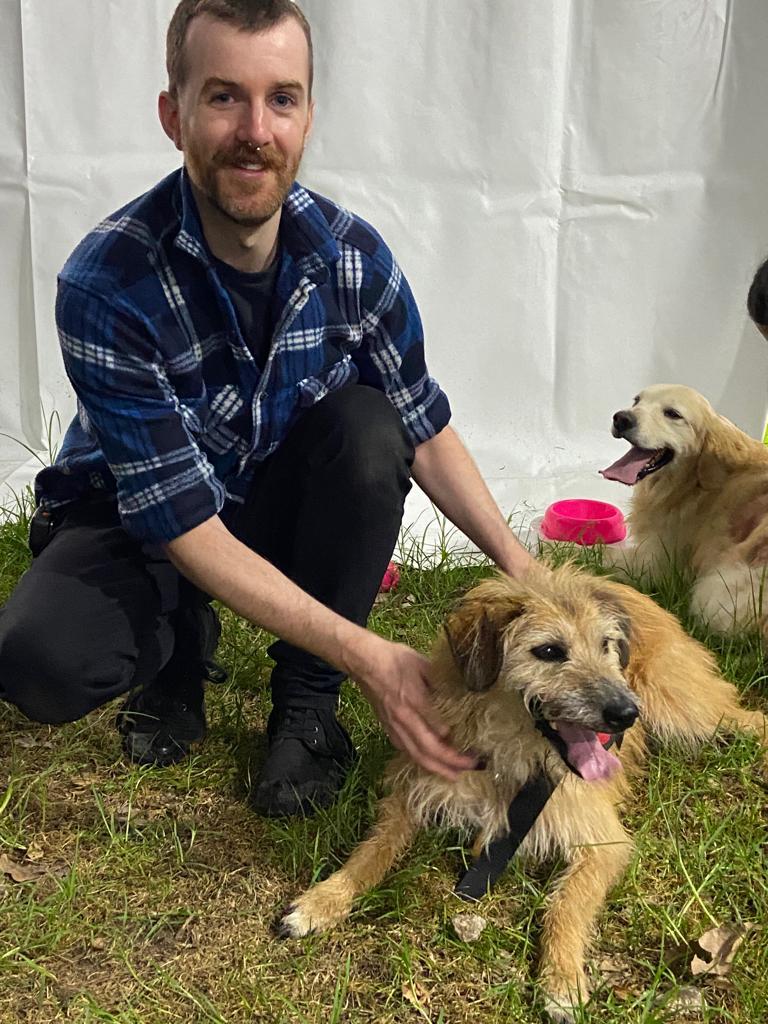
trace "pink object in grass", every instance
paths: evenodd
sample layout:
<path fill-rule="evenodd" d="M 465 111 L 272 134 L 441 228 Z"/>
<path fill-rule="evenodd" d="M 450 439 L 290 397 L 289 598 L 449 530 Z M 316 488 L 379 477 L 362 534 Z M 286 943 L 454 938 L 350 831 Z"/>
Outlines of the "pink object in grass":
<path fill-rule="evenodd" d="M 393 562 L 389 562 L 380 587 L 380 592 L 386 593 L 396 589 L 400 579 L 400 572 L 398 566 Z"/>
<path fill-rule="evenodd" d="M 544 537 L 551 540 L 573 542 L 587 546 L 599 543 L 614 543 L 624 540 L 627 532 L 623 514 L 620 509 L 606 502 L 588 499 L 565 499 L 553 503 L 546 509 L 541 525 L 541 532 Z"/>

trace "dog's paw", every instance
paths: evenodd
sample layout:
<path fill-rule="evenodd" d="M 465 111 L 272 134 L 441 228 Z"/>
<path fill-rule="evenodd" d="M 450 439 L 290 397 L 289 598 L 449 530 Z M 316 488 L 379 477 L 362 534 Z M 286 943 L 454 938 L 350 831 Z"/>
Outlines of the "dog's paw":
<path fill-rule="evenodd" d="M 572 977 L 567 980 L 561 976 L 546 978 L 544 983 L 545 1013 L 547 1019 L 553 1024 L 574 1024 L 580 1011 L 584 1006 L 589 997 L 589 989 L 586 976 L 581 972 L 578 976 Z"/>
<path fill-rule="evenodd" d="M 575 1013 L 578 1008 L 578 1005 L 572 1005 L 566 998 L 565 1002 L 555 998 L 550 995 L 546 999 L 544 1008 L 546 1017 L 550 1024 L 575 1024 Z"/>
<path fill-rule="evenodd" d="M 273 928 L 274 933 L 278 939 L 300 938 L 310 934 L 315 930 L 310 918 L 294 903 L 286 909 L 282 916 L 275 921 Z"/>
<path fill-rule="evenodd" d="M 310 934 L 326 931 L 346 919 L 351 907 L 351 899 L 346 886 L 340 878 L 334 876 L 312 887 L 290 906 L 276 923 L 274 930 L 279 938 L 300 938 Z"/>

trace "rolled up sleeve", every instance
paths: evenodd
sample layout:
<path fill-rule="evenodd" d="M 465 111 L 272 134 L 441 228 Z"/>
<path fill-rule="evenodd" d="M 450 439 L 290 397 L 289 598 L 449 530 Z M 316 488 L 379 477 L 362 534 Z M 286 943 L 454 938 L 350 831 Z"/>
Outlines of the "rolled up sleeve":
<path fill-rule="evenodd" d="M 363 341 L 353 356 L 362 382 L 383 390 L 398 411 L 414 444 L 422 443 L 441 431 L 451 419 L 449 400 L 435 379 L 429 375 L 425 358 L 423 327 L 412 291 L 401 269 L 385 244 L 380 240 L 380 246 L 368 262 L 367 275 L 361 292 Z"/>

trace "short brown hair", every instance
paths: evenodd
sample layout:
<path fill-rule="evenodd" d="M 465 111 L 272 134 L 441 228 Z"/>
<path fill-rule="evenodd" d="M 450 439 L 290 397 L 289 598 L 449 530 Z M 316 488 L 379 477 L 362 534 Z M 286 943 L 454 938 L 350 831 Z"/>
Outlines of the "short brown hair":
<path fill-rule="evenodd" d="M 313 79 L 313 49 L 310 25 L 298 5 L 291 0 L 180 0 L 171 18 L 166 39 L 166 62 L 170 94 L 175 96 L 186 80 L 188 70 L 184 58 L 184 46 L 189 25 L 195 17 L 205 14 L 213 18 L 230 23 L 243 30 L 262 33 L 290 17 L 296 20 L 303 30 L 308 44 L 309 62 L 309 94 L 311 98 Z"/>

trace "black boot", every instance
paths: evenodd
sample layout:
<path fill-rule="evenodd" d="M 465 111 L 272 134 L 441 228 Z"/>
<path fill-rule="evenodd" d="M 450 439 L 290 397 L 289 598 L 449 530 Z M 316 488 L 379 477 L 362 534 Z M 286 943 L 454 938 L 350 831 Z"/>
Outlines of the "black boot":
<path fill-rule="evenodd" d="M 176 649 L 170 661 L 153 681 L 129 698 L 117 718 L 117 726 L 123 737 L 123 751 L 132 762 L 144 765 L 167 766 L 186 758 L 192 745 L 203 740 L 207 731 L 204 696 L 204 681 L 221 682 L 226 679 L 226 672 L 212 660 L 221 632 L 219 618 L 209 603 L 202 601 L 180 611 L 176 634 Z"/>
<path fill-rule="evenodd" d="M 309 817 L 316 809 L 331 805 L 357 757 L 348 733 L 337 720 L 333 710 L 298 707 L 287 707 L 271 711 L 267 727 L 269 750 L 252 798 L 253 807 L 261 814 L 272 818 L 300 814 Z"/>

